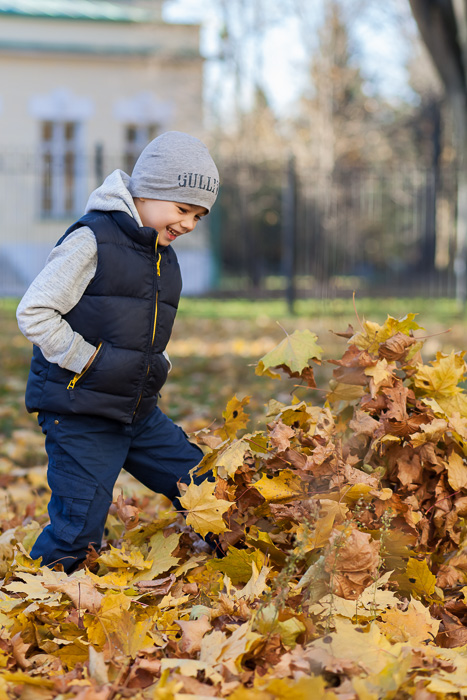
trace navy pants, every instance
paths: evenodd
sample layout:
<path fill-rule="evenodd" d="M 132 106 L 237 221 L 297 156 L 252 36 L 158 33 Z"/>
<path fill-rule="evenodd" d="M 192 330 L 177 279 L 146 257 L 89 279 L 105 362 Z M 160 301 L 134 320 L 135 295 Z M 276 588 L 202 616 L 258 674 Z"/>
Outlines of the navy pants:
<path fill-rule="evenodd" d="M 48 412 L 39 412 L 38 420 L 46 439 L 46 450 L 49 458 L 48 481 L 52 494 L 48 508 L 50 523 L 41 533 L 31 551 L 31 556 L 35 559 L 42 557 L 42 564 L 50 567 L 59 561 L 69 573 L 85 558 L 88 545 L 100 546 L 115 482 L 122 467 L 150 489 L 167 497 L 179 508 L 177 482 L 190 483 L 189 470 L 199 463 L 203 455 L 201 448 L 189 442 L 185 432 L 156 407 L 149 416 L 132 425 L 126 425 L 113 420 L 93 416 L 59 415 Z M 207 476 L 194 480 L 198 483 Z"/>

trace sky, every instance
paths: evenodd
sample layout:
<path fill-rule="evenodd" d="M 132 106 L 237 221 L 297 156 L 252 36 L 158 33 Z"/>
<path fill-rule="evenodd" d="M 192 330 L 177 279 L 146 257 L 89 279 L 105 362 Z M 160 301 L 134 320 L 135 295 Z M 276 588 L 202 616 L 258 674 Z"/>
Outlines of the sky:
<path fill-rule="evenodd" d="M 401 32 L 401 23 L 393 20 L 386 11 L 382 16 L 373 14 L 353 22 L 353 39 L 358 48 L 362 72 L 367 80 L 366 89 L 369 94 L 377 93 L 394 103 L 404 100 L 411 101 L 414 94 L 410 88 L 405 64 L 409 55 L 410 45 L 408 38 L 415 30 L 409 12 L 403 17 L 407 31 Z M 309 46 L 314 44 L 312 38 L 306 50 L 303 41 L 303 28 L 296 17 L 290 14 L 282 16 L 280 24 L 270 27 L 265 33 L 260 47 L 251 44 L 245 51 L 243 64 L 244 76 L 257 64 L 259 55 L 262 66 L 262 81 L 271 106 L 279 116 L 285 116 L 293 110 L 293 105 L 306 88 L 306 69 L 309 62 Z M 164 16 L 167 21 L 196 22 L 202 24 L 201 39 L 201 52 L 206 59 L 206 99 L 212 102 L 215 95 L 223 94 L 223 102 L 234 89 L 233 75 L 227 78 L 221 74 L 221 65 L 214 58 L 218 50 L 221 21 L 214 0 L 167 0 L 164 9 Z M 307 26 L 307 37 L 313 37 L 318 29 L 322 14 L 322 4 L 326 0 L 314 0 L 316 8 L 315 26 Z M 247 79 L 243 84 L 242 102 L 246 105 L 251 97 L 251 85 Z"/>

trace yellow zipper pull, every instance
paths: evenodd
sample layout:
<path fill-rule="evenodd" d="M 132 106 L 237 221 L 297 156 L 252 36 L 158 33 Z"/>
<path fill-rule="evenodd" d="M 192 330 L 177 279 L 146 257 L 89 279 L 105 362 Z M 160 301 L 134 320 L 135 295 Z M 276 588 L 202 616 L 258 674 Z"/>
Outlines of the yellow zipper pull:
<path fill-rule="evenodd" d="M 68 390 L 74 389 L 76 383 L 80 376 L 79 374 L 75 374 L 71 381 L 69 383 L 67 387 Z"/>
<path fill-rule="evenodd" d="M 68 391 L 74 389 L 77 382 L 90 368 L 95 360 L 101 348 L 102 344 L 100 341 L 97 347 L 96 352 L 92 361 L 88 368 L 84 369 L 81 373 L 76 373 L 69 383 L 67 387 Z"/>
<path fill-rule="evenodd" d="M 157 250 L 159 235 L 159 233 L 158 233 L 156 238 L 155 249 L 155 255 L 158 256 L 156 263 L 157 271 L 157 276 L 160 276 L 160 267 L 161 255 Z"/>

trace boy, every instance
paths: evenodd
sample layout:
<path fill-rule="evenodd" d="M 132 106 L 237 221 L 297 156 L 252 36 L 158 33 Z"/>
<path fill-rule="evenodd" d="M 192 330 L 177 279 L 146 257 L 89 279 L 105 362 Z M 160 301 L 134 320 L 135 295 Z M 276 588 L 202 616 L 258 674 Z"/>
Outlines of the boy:
<path fill-rule="evenodd" d="M 202 452 L 157 406 L 157 397 L 171 367 L 166 351 L 182 288 L 178 262 L 170 244 L 180 236 L 190 232 L 215 203 L 219 185 L 218 171 L 204 143 L 189 135 L 173 131 L 158 136 L 143 150 L 130 177 L 120 170 L 114 171 L 90 197 L 83 217 L 66 231 L 50 255 L 43 270 L 32 283 L 18 306 L 17 317 L 21 332 L 35 344 L 26 393 L 26 410 L 38 413 L 38 421 L 46 438 L 46 448 L 49 459 L 48 480 L 52 493 L 48 508 L 50 520 L 31 550 L 32 558 L 42 557 L 42 564 L 52 567 L 59 562 L 69 574 L 84 560 L 89 543 L 100 546 L 115 480 L 123 467 L 149 488 L 163 494 L 177 504 L 177 481 L 189 482 L 188 471 L 202 460 Z"/>

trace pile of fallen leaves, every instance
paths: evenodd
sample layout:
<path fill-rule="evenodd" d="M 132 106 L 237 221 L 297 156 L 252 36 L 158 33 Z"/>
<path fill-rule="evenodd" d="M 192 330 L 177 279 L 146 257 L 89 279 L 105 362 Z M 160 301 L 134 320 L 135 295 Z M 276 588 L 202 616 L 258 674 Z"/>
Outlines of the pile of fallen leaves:
<path fill-rule="evenodd" d="M 90 551 L 84 568 L 70 575 L 40 567 L 28 554 L 41 526 L 47 522 L 43 465 L 37 466 L 38 446 L 19 430 L 2 447 L 0 482 L 6 497 L 0 544 L 0 566 L 3 578 L 0 595 L 0 698 L 76 698 L 91 700 L 132 697 L 159 700 L 220 697 L 242 700 L 415 698 L 419 700 L 467 694 L 467 550 L 467 398 L 461 385 L 467 370 L 463 353 L 439 354 L 428 365 L 422 361 L 423 332 L 411 314 L 399 321 L 389 316 L 382 326 L 364 320 L 359 331 L 348 328 L 348 349 L 334 364 L 330 390 L 317 389 L 312 368 L 323 360 L 316 334 L 297 330 L 257 363 L 256 374 L 292 378 L 301 396 L 306 386 L 307 400 L 292 399 L 289 406 L 271 399 L 263 428 L 248 433 L 247 398 L 230 400 L 221 426 L 199 431 L 195 437 L 206 453 L 197 471 L 210 475 L 199 487 L 193 483 L 182 488 L 183 515 L 149 499 L 120 495 L 112 507 L 101 552 Z M 35 496 L 24 513 L 15 501 L 14 481 L 24 479 Z M 201 538 L 209 534 L 217 539 L 220 558 L 214 556 Z"/>

